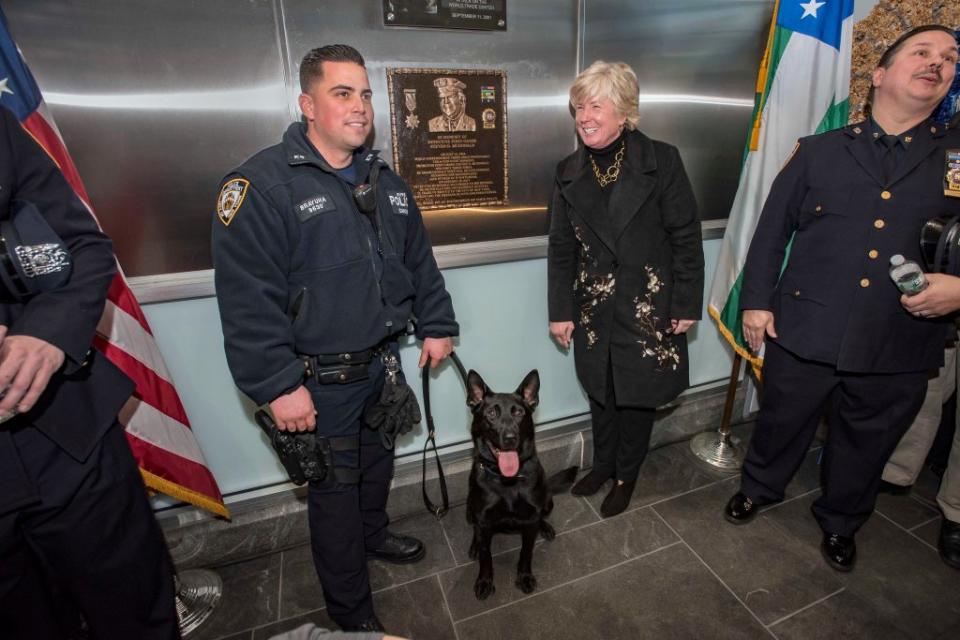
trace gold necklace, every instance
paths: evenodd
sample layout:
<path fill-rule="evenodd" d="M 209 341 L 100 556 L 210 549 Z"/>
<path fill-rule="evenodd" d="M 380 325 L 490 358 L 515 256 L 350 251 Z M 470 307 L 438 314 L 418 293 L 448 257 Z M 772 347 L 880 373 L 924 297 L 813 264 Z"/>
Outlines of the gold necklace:
<path fill-rule="evenodd" d="M 618 179 L 625 152 L 625 141 L 623 141 L 614 158 L 614 162 L 610 165 L 604 173 L 602 173 L 594 159 L 592 153 L 589 157 L 593 170 L 595 176 L 601 188 L 605 187 Z"/>

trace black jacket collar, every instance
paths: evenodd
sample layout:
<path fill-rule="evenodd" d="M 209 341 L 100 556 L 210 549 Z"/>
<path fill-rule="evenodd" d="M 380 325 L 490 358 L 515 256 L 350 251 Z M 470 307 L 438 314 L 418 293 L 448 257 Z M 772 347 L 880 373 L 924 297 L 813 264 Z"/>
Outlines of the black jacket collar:
<path fill-rule="evenodd" d="M 317 151 L 307 136 L 307 126 L 305 122 L 299 121 L 291 124 L 283 135 L 282 144 L 289 165 L 294 166 L 307 164 L 314 166 L 329 174 L 337 175 L 337 170 L 330 165 Z M 378 158 L 380 150 L 369 150 L 363 146 L 354 151 L 355 164 L 357 168 L 357 180 L 363 182 L 369 174 L 370 167 Z"/>
<path fill-rule="evenodd" d="M 595 235 L 611 252 L 615 253 L 617 239 L 656 187 L 657 179 L 655 175 L 658 167 L 654 142 L 641 132 L 634 130 L 625 135 L 626 153 L 619 178 L 612 186 L 608 211 L 598 210 L 601 199 L 599 188 L 589 162 L 589 149 L 582 144 L 564 166 L 559 176 L 560 186 L 564 196 L 579 216 Z M 599 224 L 598 216 L 606 216 L 606 224 Z"/>
<path fill-rule="evenodd" d="M 849 125 L 842 130 L 848 139 L 848 150 L 862 167 L 878 185 L 885 187 L 891 186 L 909 174 L 916 166 L 937 149 L 937 140 L 946 133 L 947 127 L 928 119 L 916 127 L 913 139 L 909 146 L 906 157 L 897 165 L 897 169 L 889 181 L 884 180 L 883 173 L 878 156 L 873 146 L 872 128 L 868 120 Z"/>

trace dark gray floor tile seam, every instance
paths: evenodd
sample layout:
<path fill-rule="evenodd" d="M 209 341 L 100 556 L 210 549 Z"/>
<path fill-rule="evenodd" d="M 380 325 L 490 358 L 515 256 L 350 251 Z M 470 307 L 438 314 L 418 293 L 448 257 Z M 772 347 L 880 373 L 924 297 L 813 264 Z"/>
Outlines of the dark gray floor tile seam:
<path fill-rule="evenodd" d="M 535 598 L 543 594 L 549 593 L 578 582 L 607 572 L 611 570 L 639 560 L 683 543 L 678 540 L 636 556 L 567 581 L 544 589 L 539 589 L 533 593 L 519 597 L 519 598 L 454 621 L 454 626 L 488 614 L 495 611 Z"/>
<path fill-rule="evenodd" d="M 757 623 L 763 627 L 771 637 L 776 638 L 775 634 L 763 623 L 757 615 L 713 569 L 705 561 L 687 542 L 672 525 L 670 525 L 662 515 L 655 508 L 651 508 L 655 515 L 677 536 L 680 541 L 688 550 L 730 594 L 754 619 Z"/>
<path fill-rule="evenodd" d="M 777 625 L 790 619 L 795 616 L 828 600 L 833 597 L 842 593 L 846 590 L 846 586 L 841 588 L 832 593 L 822 597 L 800 608 L 795 611 L 784 616 L 774 621 L 767 625 L 768 629 L 772 633 L 776 634 L 773 628 Z"/>
<path fill-rule="evenodd" d="M 771 511 L 790 503 L 804 498 L 814 493 L 822 491 L 820 487 L 817 487 L 801 494 L 772 504 L 762 506 L 758 512 L 758 515 Z"/>
<path fill-rule="evenodd" d="M 674 495 L 662 498 L 654 502 L 636 507 L 635 509 L 628 509 L 627 512 L 638 509 L 652 507 L 696 492 L 710 488 L 722 483 L 728 482 L 738 476 L 731 476 L 724 478 L 718 479 L 704 485 L 690 489 Z"/>
<path fill-rule="evenodd" d="M 451 623 L 451 626 L 454 632 L 454 640 L 459 640 L 459 632 L 455 621 L 452 615 L 452 608 L 450 607 L 446 592 L 443 588 L 442 582 L 440 580 L 438 575 L 434 575 L 433 578 L 436 582 L 441 594 L 443 600 L 443 604 L 447 612 L 447 616 Z"/>
<path fill-rule="evenodd" d="M 602 522 L 604 519 L 590 501 L 584 496 L 577 499 L 583 500 L 598 519 L 599 522 Z"/>
<path fill-rule="evenodd" d="M 936 546 L 931 545 L 917 535 L 911 530 L 905 528 L 880 511 L 876 510 L 873 512 L 893 525 L 899 530 L 904 532 L 914 539 L 920 542 L 925 547 L 935 552 L 939 552 Z M 929 521 L 923 524 L 929 524 Z"/>
<path fill-rule="evenodd" d="M 448 534 L 447 529 L 443 524 L 443 522 L 441 519 L 440 524 L 441 531 L 443 535 L 448 548 L 454 561 L 454 566 L 467 566 L 458 564 L 457 555 L 454 550 L 452 542 Z"/>
<path fill-rule="evenodd" d="M 908 529 L 911 533 L 915 530 L 925 526 L 941 519 L 943 515 L 939 514 L 934 516 L 929 519 L 918 524 Z"/>
<path fill-rule="evenodd" d="M 911 492 L 908 497 L 913 500 L 924 506 L 931 507 L 939 510 L 939 505 L 936 499 L 931 500 L 921 495 L 918 495 L 912 492 Z"/>

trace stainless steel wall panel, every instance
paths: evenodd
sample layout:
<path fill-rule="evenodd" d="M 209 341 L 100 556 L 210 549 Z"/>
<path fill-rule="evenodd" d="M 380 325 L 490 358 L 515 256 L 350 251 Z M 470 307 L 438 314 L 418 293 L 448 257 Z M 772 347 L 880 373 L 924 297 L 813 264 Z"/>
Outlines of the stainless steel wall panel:
<path fill-rule="evenodd" d="M 727 218 L 735 194 L 754 98 L 756 77 L 774 4 L 768 0 L 618 0 L 585 0 L 583 66 L 599 59 L 627 61 L 637 73 L 641 92 L 641 130 L 646 134 L 678 146 L 688 172 L 704 219 Z"/>
<path fill-rule="evenodd" d="M 374 96 L 375 146 L 382 150 L 385 158 L 392 160 L 386 67 L 433 67 L 505 69 L 507 74 L 510 186 L 510 207 L 485 209 L 481 212 L 457 209 L 426 212 L 425 216 L 434 244 L 451 244 L 546 234 L 548 226 L 544 210 L 551 191 L 553 172 L 557 162 L 574 149 L 574 130 L 565 102 L 569 84 L 576 72 L 577 0 L 513 0 L 508 3 L 507 32 L 484 32 L 384 27 L 379 2 L 319 2 L 315 0 L 281 0 L 294 79 L 299 61 L 310 48 L 339 41 L 354 44 L 365 56 Z"/>
<path fill-rule="evenodd" d="M 225 172 L 259 149 L 278 140 L 290 118 L 273 1 L 267 0 L 208 0 L 157 2 L 146 0 L 99 0 L 92 2 L 5 0 L 3 4 L 13 35 L 23 51 L 82 176 L 104 229 L 114 238 L 118 256 L 128 275 L 144 275 L 210 268 L 209 231 L 218 182 Z"/>

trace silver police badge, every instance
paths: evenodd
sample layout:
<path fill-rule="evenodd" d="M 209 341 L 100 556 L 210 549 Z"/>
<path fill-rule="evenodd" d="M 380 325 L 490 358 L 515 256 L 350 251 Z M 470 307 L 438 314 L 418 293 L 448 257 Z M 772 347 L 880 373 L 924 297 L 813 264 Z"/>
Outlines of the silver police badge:
<path fill-rule="evenodd" d="M 69 268 L 70 264 L 69 254 L 57 243 L 46 243 L 37 245 L 23 245 L 15 247 L 14 252 L 23 270 L 25 277 L 32 278 L 57 273 Z"/>
<path fill-rule="evenodd" d="M 218 217 L 225 226 L 229 225 L 239 209 L 243 202 L 249 186 L 249 181 L 241 178 L 235 178 L 224 184 L 218 197 L 217 202 L 217 213 Z"/>

